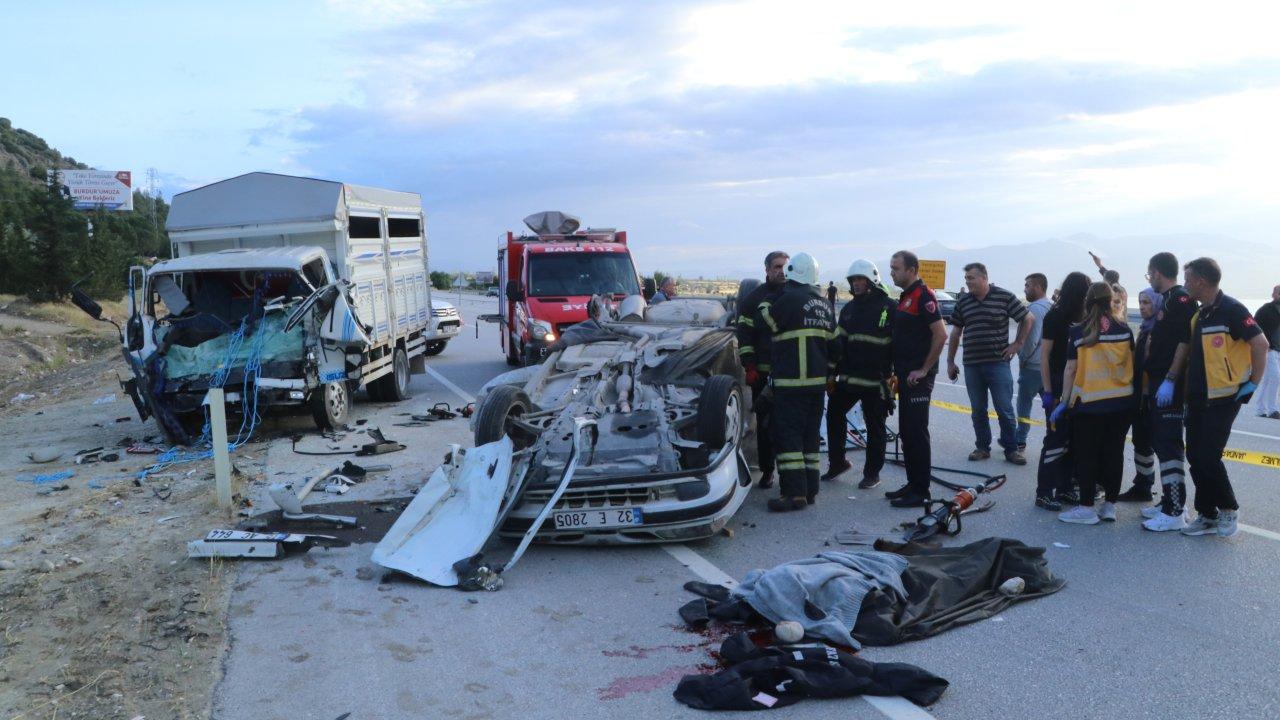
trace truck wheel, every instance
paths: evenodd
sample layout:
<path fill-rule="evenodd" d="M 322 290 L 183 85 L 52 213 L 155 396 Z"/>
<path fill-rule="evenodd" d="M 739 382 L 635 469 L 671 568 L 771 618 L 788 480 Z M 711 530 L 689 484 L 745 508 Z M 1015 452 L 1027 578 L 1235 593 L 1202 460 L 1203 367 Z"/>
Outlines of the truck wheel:
<path fill-rule="evenodd" d="M 369 384 L 369 392 L 370 398 L 380 402 L 398 402 L 410 398 L 408 387 L 410 379 L 410 371 L 407 353 L 403 348 L 398 347 L 393 351 L 392 366 L 393 371 Z"/>
<path fill-rule="evenodd" d="M 311 394 L 309 402 L 313 418 L 317 426 L 323 430 L 333 430 L 345 426 L 349 415 L 350 401 L 350 395 L 345 381 L 338 381 L 325 384 L 314 389 Z"/>
<path fill-rule="evenodd" d="M 705 383 L 699 400 L 695 430 L 697 439 L 713 450 L 718 450 L 730 442 L 735 442 L 740 438 L 745 414 L 742 389 L 739 383 L 734 377 L 727 375 L 713 375 Z"/>
<path fill-rule="evenodd" d="M 521 388 L 511 385 L 500 385 L 490 390 L 477 410 L 474 429 L 475 444 L 478 446 L 499 440 L 505 435 L 510 436 L 518 450 L 531 444 L 533 439 L 526 433 L 514 427 L 511 421 L 529 412 L 533 406 L 528 396 Z"/>
<path fill-rule="evenodd" d="M 446 348 L 447 341 L 436 341 L 425 344 L 424 354 L 428 356 L 435 356 L 440 354 Z"/>

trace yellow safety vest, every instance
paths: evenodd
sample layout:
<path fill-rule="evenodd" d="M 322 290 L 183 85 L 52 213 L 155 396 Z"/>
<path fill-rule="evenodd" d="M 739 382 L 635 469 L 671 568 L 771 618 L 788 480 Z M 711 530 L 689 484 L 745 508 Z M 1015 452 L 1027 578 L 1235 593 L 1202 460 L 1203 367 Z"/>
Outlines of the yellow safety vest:
<path fill-rule="evenodd" d="M 1232 396 L 1238 392 L 1240 385 L 1251 377 L 1252 369 L 1251 349 L 1249 343 L 1241 339 L 1232 339 L 1228 325 L 1209 325 L 1198 327 L 1202 308 L 1192 317 L 1192 335 L 1199 333 L 1204 363 L 1207 399 L 1212 400 Z"/>
<path fill-rule="evenodd" d="M 1088 403 L 1111 399 L 1131 397 L 1134 392 L 1133 382 L 1134 362 L 1131 344 L 1132 334 L 1128 332 L 1116 332 L 1113 325 L 1112 331 L 1101 334 L 1097 343 L 1091 346 L 1078 345 L 1073 395 L 1077 404 Z"/>

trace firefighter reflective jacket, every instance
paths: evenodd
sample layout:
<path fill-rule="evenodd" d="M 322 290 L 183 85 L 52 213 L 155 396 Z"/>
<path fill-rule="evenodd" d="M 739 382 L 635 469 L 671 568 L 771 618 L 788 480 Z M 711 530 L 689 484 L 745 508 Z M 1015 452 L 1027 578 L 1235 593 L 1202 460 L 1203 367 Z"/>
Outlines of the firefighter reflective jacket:
<path fill-rule="evenodd" d="M 762 303 L 777 296 L 782 290 L 782 286 L 771 286 L 765 283 L 755 288 L 743 298 L 738 301 L 737 310 L 736 333 L 739 348 L 738 353 L 744 366 L 755 363 L 759 372 L 768 373 L 770 369 L 768 360 L 761 361 L 758 355 L 758 347 L 769 344 L 769 326 L 761 320 L 759 309 Z"/>
<path fill-rule="evenodd" d="M 893 321 L 898 304 L 878 285 L 873 285 L 867 294 L 855 297 L 843 307 L 840 313 L 830 363 L 830 373 L 838 376 L 838 383 L 850 389 L 867 388 L 882 388 L 885 381 L 892 373 L 891 341 Z"/>
<path fill-rule="evenodd" d="M 1134 371 L 1133 334 L 1127 324 L 1102 317 L 1098 341 L 1092 345 L 1084 345 L 1083 328 L 1078 325 L 1070 328 L 1068 358 L 1076 361 L 1073 391 L 1073 402 L 1080 410 L 1121 408 L 1134 397 L 1133 375 Z"/>
<path fill-rule="evenodd" d="M 760 304 L 760 319 L 769 328 L 770 336 L 766 344 L 756 349 L 761 363 L 768 363 L 770 367 L 770 384 L 777 391 L 824 391 L 828 375 L 830 346 L 834 341 L 834 322 L 830 304 L 815 288 L 788 280 L 779 296 Z"/>

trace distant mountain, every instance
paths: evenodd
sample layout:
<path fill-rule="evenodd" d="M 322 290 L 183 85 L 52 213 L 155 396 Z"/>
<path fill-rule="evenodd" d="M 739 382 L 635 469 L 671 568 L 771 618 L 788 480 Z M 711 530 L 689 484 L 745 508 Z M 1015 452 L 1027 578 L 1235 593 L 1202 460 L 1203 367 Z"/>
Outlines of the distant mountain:
<path fill-rule="evenodd" d="M 89 167 L 69 157 L 64 156 L 40 137 L 26 130 L 13 127 L 10 119 L 0 117 L 0 168 L 14 168 L 27 177 L 32 168 L 76 168 L 83 169 Z"/>

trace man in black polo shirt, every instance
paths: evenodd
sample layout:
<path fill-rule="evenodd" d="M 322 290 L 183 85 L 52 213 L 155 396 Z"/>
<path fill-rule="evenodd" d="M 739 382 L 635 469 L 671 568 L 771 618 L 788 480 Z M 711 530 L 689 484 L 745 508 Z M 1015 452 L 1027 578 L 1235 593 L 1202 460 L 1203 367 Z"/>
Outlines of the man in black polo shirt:
<path fill-rule="evenodd" d="M 999 442 L 1007 461 L 1019 465 L 1026 465 L 1025 455 L 1018 449 L 1016 437 L 1017 425 L 1013 402 L 1013 380 L 1009 362 L 1020 350 L 1036 321 L 1016 295 L 989 283 L 986 267 L 980 263 L 970 263 L 964 267 L 967 293 L 958 298 L 950 320 L 953 324 L 948 351 L 948 376 L 954 382 L 960 374 L 955 359 L 963 333 L 965 382 L 971 405 L 971 418 L 975 432 L 976 446 L 969 460 L 989 459 L 992 436 L 988 416 L 988 393 L 996 409 L 1000 430 Z M 1011 345 L 1008 340 L 1009 320 L 1018 323 L 1017 336 Z"/>
<path fill-rule="evenodd" d="M 1187 416 L 1186 423 L 1187 453 L 1191 477 L 1196 489 L 1194 504 L 1199 516 L 1180 531 L 1185 535 L 1204 535 L 1233 536 L 1238 530 L 1238 506 L 1222 457 L 1233 424 L 1240 407 L 1249 402 L 1265 372 L 1267 342 L 1255 320 L 1244 306 L 1220 291 L 1221 269 L 1211 258 L 1197 258 L 1183 267 L 1187 292 L 1202 305 L 1193 319 L 1186 374 Z"/>
<path fill-rule="evenodd" d="M 934 293 L 919 278 L 919 260 L 914 253 L 904 250 L 893 254 L 890 264 L 890 274 L 895 284 L 902 289 L 892 326 L 892 361 L 898 396 L 899 434 L 908 483 L 897 490 L 884 493 L 895 507 L 919 506 L 930 496 L 931 453 L 929 428 L 929 407 L 940 354 L 947 337 Z"/>

